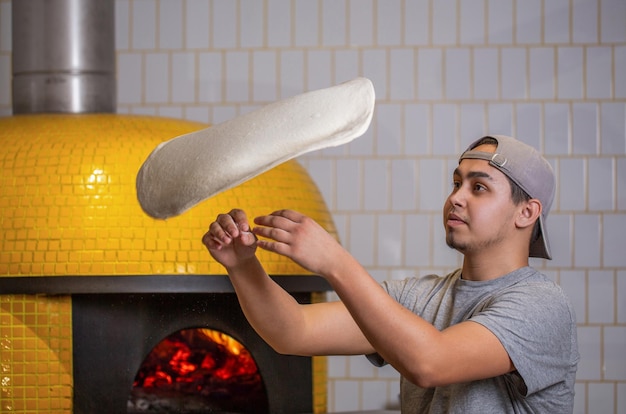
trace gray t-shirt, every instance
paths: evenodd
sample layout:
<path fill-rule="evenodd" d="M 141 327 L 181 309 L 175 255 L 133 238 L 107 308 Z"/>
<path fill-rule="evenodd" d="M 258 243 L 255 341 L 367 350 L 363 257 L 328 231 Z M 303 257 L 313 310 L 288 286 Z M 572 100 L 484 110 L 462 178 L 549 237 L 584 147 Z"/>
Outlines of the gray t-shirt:
<path fill-rule="evenodd" d="M 481 282 L 462 280 L 460 269 L 444 277 L 430 276 L 382 283 L 384 287 L 393 298 L 440 330 L 466 320 L 477 322 L 489 329 L 500 340 L 516 367 L 514 372 L 493 378 L 426 389 L 417 386 L 401 378 L 401 407 L 403 413 L 499 413 L 573 413 L 575 374 L 579 358 L 577 344 L 575 315 L 568 299 L 559 286 L 531 267 L 525 267 L 493 280 Z M 372 363 L 379 366 L 385 363 L 377 353 L 367 356 Z"/>

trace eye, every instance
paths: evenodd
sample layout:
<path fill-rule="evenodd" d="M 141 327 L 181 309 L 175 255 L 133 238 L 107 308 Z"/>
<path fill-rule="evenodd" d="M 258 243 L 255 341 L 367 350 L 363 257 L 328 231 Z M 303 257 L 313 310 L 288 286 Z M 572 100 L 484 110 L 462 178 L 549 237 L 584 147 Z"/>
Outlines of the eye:
<path fill-rule="evenodd" d="M 482 191 L 486 191 L 487 189 L 487 187 L 482 184 L 478 183 L 475 183 L 474 186 L 474 191 L 480 192 Z"/>

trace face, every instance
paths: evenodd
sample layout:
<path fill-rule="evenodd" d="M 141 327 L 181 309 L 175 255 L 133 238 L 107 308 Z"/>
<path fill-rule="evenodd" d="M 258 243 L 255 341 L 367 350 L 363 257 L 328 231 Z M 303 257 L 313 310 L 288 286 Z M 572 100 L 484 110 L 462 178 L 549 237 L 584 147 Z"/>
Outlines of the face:
<path fill-rule="evenodd" d="M 511 198 L 511 187 L 505 175 L 484 160 L 463 159 L 453 174 L 453 188 L 444 205 L 443 212 L 443 219 L 446 232 L 446 241 L 449 246 L 464 254 L 469 254 L 502 245 L 511 236 L 515 226 L 516 207 Z M 480 145 L 477 150 L 487 152 L 495 152 L 495 145 Z"/>

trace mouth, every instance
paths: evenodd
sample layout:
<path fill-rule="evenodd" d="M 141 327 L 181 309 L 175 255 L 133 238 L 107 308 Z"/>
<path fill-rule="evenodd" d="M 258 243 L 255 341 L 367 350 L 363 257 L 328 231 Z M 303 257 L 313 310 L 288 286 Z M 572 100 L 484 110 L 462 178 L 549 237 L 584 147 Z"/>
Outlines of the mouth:
<path fill-rule="evenodd" d="M 451 227 L 454 227 L 467 224 L 466 223 L 464 219 L 463 219 L 459 216 L 453 213 L 449 213 L 451 214 L 448 214 L 446 224 Z"/>

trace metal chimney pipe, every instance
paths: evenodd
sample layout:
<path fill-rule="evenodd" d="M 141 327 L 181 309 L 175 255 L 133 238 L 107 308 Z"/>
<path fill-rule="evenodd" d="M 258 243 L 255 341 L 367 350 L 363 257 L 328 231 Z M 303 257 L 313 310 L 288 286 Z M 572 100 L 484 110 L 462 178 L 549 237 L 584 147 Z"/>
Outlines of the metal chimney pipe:
<path fill-rule="evenodd" d="M 12 5 L 12 45 L 13 61 L 12 98 L 14 114 L 39 113 L 73 113 L 116 112 L 115 49 L 115 9 L 114 0 L 13 0 Z"/>

